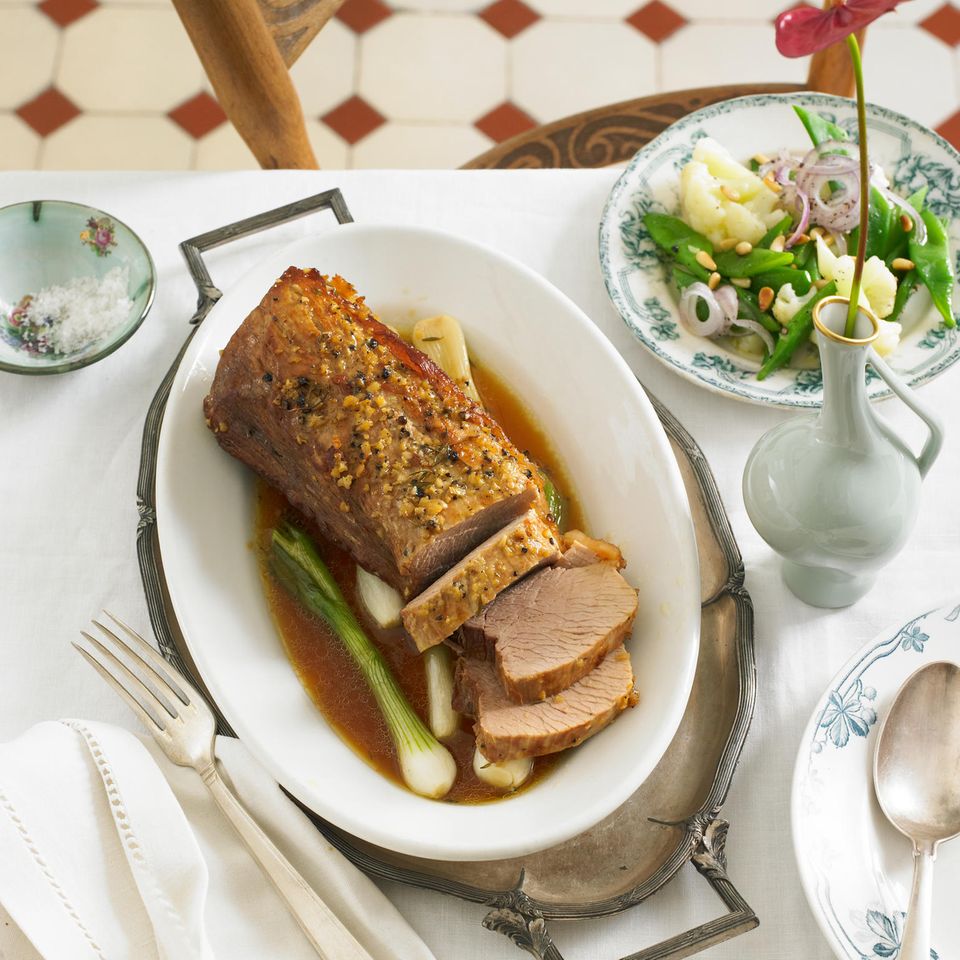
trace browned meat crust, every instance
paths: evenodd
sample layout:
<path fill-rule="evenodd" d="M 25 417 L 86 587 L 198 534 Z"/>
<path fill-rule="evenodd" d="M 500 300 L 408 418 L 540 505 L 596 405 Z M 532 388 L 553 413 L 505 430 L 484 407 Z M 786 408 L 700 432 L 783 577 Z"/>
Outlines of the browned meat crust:
<path fill-rule="evenodd" d="M 527 458 L 507 439 L 499 425 L 464 394 L 433 362 L 379 322 L 347 280 L 290 267 L 239 327 L 223 352 L 203 413 L 222 447 L 282 491 L 291 503 L 316 522 L 325 536 L 349 551 L 357 562 L 410 597 L 419 592 L 481 542 L 532 506 L 545 517 L 547 510 L 537 472 Z"/>
<path fill-rule="evenodd" d="M 536 568 L 556 560 L 559 555 L 555 533 L 552 527 L 531 510 L 486 540 L 406 606 L 401 613 L 403 624 L 421 651 L 440 643 L 505 589 Z"/>
<path fill-rule="evenodd" d="M 545 700 L 527 704 L 517 704 L 507 696 L 491 663 L 467 658 L 458 660 L 456 691 L 454 701 L 455 708 L 475 718 L 474 729 L 479 750 L 488 760 L 495 762 L 558 752 L 574 746 L 603 729 L 622 711 L 636 702 L 633 671 L 628 652 L 621 647 L 606 656 L 596 668 L 571 687 Z"/>

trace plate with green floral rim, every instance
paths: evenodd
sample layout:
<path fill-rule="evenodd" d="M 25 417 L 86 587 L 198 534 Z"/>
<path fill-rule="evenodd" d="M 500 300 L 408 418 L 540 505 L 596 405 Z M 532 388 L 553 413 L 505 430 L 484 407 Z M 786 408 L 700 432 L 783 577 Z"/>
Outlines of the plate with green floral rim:
<path fill-rule="evenodd" d="M 677 214 L 680 169 L 690 160 L 695 143 L 708 135 L 744 161 L 760 151 L 773 156 L 782 146 L 796 152 L 809 149 L 809 139 L 791 107 L 796 104 L 828 117 L 856 137 L 855 102 L 815 92 L 748 96 L 711 105 L 680 119 L 638 152 L 614 186 L 600 222 L 599 249 L 601 268 L 609 295 L 629 329 L 658 358 L 689 379 L 708 388 L 747 401 L 783 407 L 819 407 L 823 395 L 820 369 L 781 369 L 763 381 L 755 379 L 759 364 L 719 343 L 687 332 L 678 320 L 677 300 L 663 263 L 641 220 L 649 210 Z M 867 111 L 871 160 L 881 165 L 895 190 L 903 196 L 926 185 L 928 204 L 937 216 L 948 219 L 952 255 L 960 268 L 960 154 L 937 134 L 901 114 L 868 103 Z M 960 359 L 960 337 L 956 328 L 947 329 L 932 306 L 927 291 L 921 288 L 910 300 L 903 315 L 903 334 L 900 346 L 887 361 L 912 387 L 925 383 Z M 871 400 L 890 396 L 890 391 L 869 366 L 866 380 Z M 960 292 L 955 291 L 954 302 L 960 310 Z"/>
<path fill-rule="evenodd" d="M 911 843 L 886 820 L 875 797 L 871 774 L 879 721 L 886 714 L 903 682 L 917 669 L 936 660 L 960 661 L 960 601 L 916 616 L 870 640 L 839 672 L 819 701 L 802 736 L 794 772 L 791 806 L 794 851 L 806 897 L 826 939 L 840 960 L 873 960 L 898 957 L 911 884 L 913 861 Z M 931 958 L 960 959 L 960 917 L 955 902 L 960 883 L 960 843 L 943 844 L 937 861 Z"/>

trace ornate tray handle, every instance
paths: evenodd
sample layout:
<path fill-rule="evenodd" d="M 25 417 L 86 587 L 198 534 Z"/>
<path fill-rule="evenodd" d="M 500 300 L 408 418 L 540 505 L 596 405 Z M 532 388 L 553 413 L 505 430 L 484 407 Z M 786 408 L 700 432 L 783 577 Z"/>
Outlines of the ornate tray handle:
<path fill-rule="evenodd" d="M 691 465 L 706 513 L 706 521 L 727 563 L 728 579 L 718 584 L 716 592 L 704 598 L 704 609 L 720 595 L 734 597 L 738 611 L 736 635 L 740 681 L 740 696 L 736 716 L 706 806 L 677 825 L 685 828 L 685 859 L 690 859 L 728 909 L 726 915 L 620 960 L 680 960 L 756 927 L 758 918 L 727 877 L 724 850 L 729 823 L 717 818 L 749 727 L 756 694 L 751 605 L 743 585 L 743 564 L 710 471 L 698 446 L 665 407 L 651 396 L 660 420 L 681 456 Z M 161 382 L 149 408 L 144 427 L 137 490 L 137 553 L 152 627 L 163 655 L 207 693 L 192 664 L 167 594 L 157 536 L 155 500 L 155 485 L 160 428 L 171 386 L 194 333 L 222 294 L 211 278 L 201 255 L 207 250 L 321 210 L 330 210 L 341 225 L 353 219 L 338 188 L 212 230 L 179 244 L 198 291 L 197 309 L 190 320 L 192 327 L 179 354 Z M 485 928 L 506 935 L 515 945 L 539 960 L 564 960 L 547 929 L 546 909 L 524 891 L 525 870 L 521 869 L 514 888 L 500 892 L 486 891 L 399 866 L 354 845 L 354 841 L 305 809 L 319 830 L 349 859 L 370 875 L 445 892 L 492 907 L 482 922 Z M 646 898 L 670 880 L 682 862 L 680 858 L 655 884 L 639 887 L 617 899 L 614 907 L 604 901 L 573 908 L 575 912 L 553 911 L 554 916 L 600 917 L 622 911 Z M 206 695 L 217 715 L 221 734 L 234 735 L 210 695 Z"/>

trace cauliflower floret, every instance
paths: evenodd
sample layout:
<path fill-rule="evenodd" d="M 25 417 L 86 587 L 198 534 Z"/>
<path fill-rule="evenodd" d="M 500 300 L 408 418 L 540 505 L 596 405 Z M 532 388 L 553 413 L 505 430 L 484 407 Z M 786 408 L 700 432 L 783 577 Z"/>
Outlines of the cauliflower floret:
<path fill-rule="evenodd" d="M 812 286 L 806 295 L 797 295 L 791 283 L 781 285 L 772 308 L 773 316 L 783 327 L 787 326 L 797 313 L 817 292 L 816 288 Z"/>
<path fill-rule="evenodd" d="M 715 244 L 730 237 L 756 243 L 766 231 L 783 217 L 783 211 L 777 208 L 778 197 L 757 175 L 735 160 L 725 148 L 710 138 L 702 138 L 695 146 L 692 160 L 681 170 L 680 183 L 681 215 L 693 228 L 707 236 Z"/>
<path fill-rule="evenodd" d="M 879 324 L 879 334 L 877 338 L 873 343 L 873 347 L 880 356 L 886 356 L 894 352 L 899 345 L 902 329 L 901 323 L 894 321 L 884 321 Z"/>
<path fill-rule="evenodd" d="M 897 279 L 880 257 L 873 256 L 864 263 L 859 300 L 860 305 L 872 311 L 878 318 L 883 319 L 892 312 L 896 295 Z M 855 257 L 848 255 L 838 257 L 831 251 L 822 238 L 817 236 L 818 256 L 818 268 L 824 279 L 836 281 L 838 295 L 849 297 L 855 268 Z"/>

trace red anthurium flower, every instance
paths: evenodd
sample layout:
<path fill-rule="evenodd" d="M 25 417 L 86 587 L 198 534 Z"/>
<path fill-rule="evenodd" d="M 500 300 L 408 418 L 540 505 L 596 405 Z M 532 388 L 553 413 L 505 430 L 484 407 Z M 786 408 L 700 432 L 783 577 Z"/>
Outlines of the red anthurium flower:
<path fill-rule="evenodd" d="M 787 57 L 803 57 L 826 48 L 842 40 L 852 33 L 862 29 L 884 14 L 894 9 L 903 0 L 840 0 L 828 9 L 817 9 L 807 6 L 801 6 L 782 13 L 776 20 L 776 46 L 780 53 Z"/>

